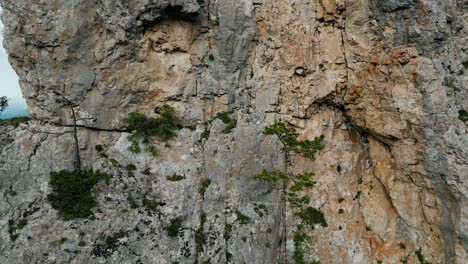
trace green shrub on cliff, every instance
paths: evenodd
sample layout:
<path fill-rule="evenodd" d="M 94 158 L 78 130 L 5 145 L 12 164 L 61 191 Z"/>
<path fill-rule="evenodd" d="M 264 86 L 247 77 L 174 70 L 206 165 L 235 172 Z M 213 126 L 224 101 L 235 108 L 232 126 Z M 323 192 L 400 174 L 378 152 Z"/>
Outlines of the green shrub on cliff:
<path fill-rule="evenodd" d="M 176 131 L 182 128 L 181 121 L 177 115 L 173 107 L 166 105 L 157 108 L 153 111 L 160 116 L 157 118 L 149 118 L 145 115 L 140 113 L 130 113 L 128 117 L 128 128 L 134 132 L 129 138 L 133 145 L 128 149 L 134 153 L 140 152 L 139 144 L 140 140 L 144 144 L 149 145 L 146 149 L 150 152 L 156 153 L 155 149 L 150 144 L 150 141 L 154 138 L 159 141 L 166 142 L 176 137 L 177 135 Z"/>
<path fill-rule="evenodd" d="M 51 172 L 50 177 L 49 186 L 51 190 L 47 197 L 48 201 L 54 209 L 58 210 L 59 215 L 65 220 L 69 220 L 79 218 L 86 218 L 92 215 L 91 209 L 97 205 L 95 198 L 95 186 L 100 180 L 104 180 L 107 182 L 113 176 L 96 171 L 96 172 L 91 170 L 87 171 L 69 171 L 64 170 L 57 172 Z"/>
<path fill-rule="evenodd" d="M 237 120 L 231 117 L 231 115 L 234 113 L 232 112 L 221 112 L 223 113 L 218 113 L 214 118 L 214 119 L 218 119 L 222 121 L 226 126 L 223 131 L 224 134 L 228 134 L 232 132 L 232 131 L 237 125 Z"/>
<path fill-rule="evenodd" d="M 459 120 L 461 120 L 463 122 L 467 122 L 468 120 L 468 112 L 464 110 L 460 110 L 459 113 Z"/>
<path fill-rule="evenodd" d="M 165 228 L 169 237 L 177 237 L 182 227 L 182 218 L 178 217 L 175 218 L 170 221 L 170 225 Z"/>
<path fill-rule="evenodd" d="M 317 224 L 323 227 L 328 227 L 324 214 L 318 209 L 307 206 L 310 202 L 310 197 L 300 193 L 314 187 L 316 183 L 313 179 L 314 173 L 308 172 L 297 174 L 287 173 L 287 167 L 284 172 L 276 170 L 264 170 L 259 174 L 255 175 L 254 178 L 261 181 L 266 182 L 275 187 L 282 185 L 284 193 L 287 197 L 287 201 L 299 223 L 293 233 L 294 249 L 294 253 L 293 257 L 295 262 L 303 264 L 308 263 L 321 263 L 318 261 L 306 261 L 306 253 L 311 242 L 311 236 L 307 234 L 307 230 L 312 231 Z M 283 146 L 284 155 L 286 166 L 292 165 L 291 153 L 295 153 L 310 159 L 315 159 L 315 154 L 324 148 L 323 142 L 324 136 L 322 135 L 312 140 L 307 139 L 303 140 L 298 140 L 300 134 L 292 127 L 281 121 L 278 121 L 271 125 L 266 127 L 263 133 L 266 135 L 276 135 L 281 142 Z"/>
<path fill-rule="evenodd" d="M 322 143 L 325 135 L 321 135 L 313 140 L 308 139 L 299 141 L 298 138 L 300 134 L 292 127 L 281 121 L 278 121 L 271 125 L 266 127 L 264 131 L 264 135 L 276 135 L 283 145 L 285 153 L 294 152 L 300 154 L 307 158 L 314 159 L 316 153 L 324 148 L 324 146 Z"/>

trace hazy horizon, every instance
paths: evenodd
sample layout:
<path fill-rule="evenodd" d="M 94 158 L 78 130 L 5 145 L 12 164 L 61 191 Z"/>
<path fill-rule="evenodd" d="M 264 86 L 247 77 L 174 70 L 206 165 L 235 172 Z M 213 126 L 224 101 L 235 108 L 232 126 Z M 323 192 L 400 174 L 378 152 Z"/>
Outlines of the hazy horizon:
<path fill-rule="evenodd" d="M 21 90 L 18 83 L 18 77 L 12 68 L 8 61 L 8 56 L 3 46 L 3 29 L 4 27 L 2 21 L 0 20 L 0 82 L 0 96 L 6 96 L 10 99 L 9 106 L 5 112 L 0 116 L 0 118 L 7 118 L 27 114 L 27 108 L 26 103 L 22 95 Z M 0 16 L 3 10 L 0 7 Z"/>

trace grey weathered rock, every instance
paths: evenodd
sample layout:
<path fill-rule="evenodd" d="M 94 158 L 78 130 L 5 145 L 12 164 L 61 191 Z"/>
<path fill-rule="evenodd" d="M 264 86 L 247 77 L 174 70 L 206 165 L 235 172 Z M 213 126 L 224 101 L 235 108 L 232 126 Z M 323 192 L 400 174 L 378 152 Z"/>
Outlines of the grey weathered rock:
<path fill-rule="evenodd" d="M 329 227 L 315 226 L 311 245 L 305 252 L 305 260 L 320 259 L 321 263 L 396 263 L 406 259 L 408 263 L 419 263 L 416 251 L 432 263 L 465 263 L 468 259 L 468 124 L 459 118 L 460 110 L 468 110 L 467 46 L 468 8 L 466 1 L 410 0 L 316 0 L 310 1 L 232 0 L 54 1 L 1 0 L 5 30 L 5 44 L 34 120 L 17 128 L 0 125 L 0 263 L 193 263 L 196 259 L 213 263 L 293 263 L 296 245 L 293 237 L 299 221 L 290 207 L 284 207 L 282 190 L 256 180 L 252 176 L 264 169 L 283 169 L 285 162 L 280 142 L 273 137 L 262 135 L 264 126 L 282 118 L 301 131 L 301 140 L 325 134 L 325 148 L 312 160 L 294 155 L 289 170 L 294 173 L 315 172 L 316 187 L 304 192 L 311 198 L 309 205 L 323 211 Z M 93 219 L 63 221 L 47 202 L 49 172 L 74 167 L 74 149 L 72 108 L 78 115 L 78 135 L 83 166 L 115 175 L 108 185 L 101 183 Z M 164 104 L 173 105 L 188 128 L 181 129 L 169 146 L 153 141 L 161 154 L 155 157 L 144 152 L 135 155 L 129 151 L 127 117 L 130 112 L 140 112 L 155 117 L 153 109 Z M 238 123 L 231 133 L 224 133 L 225 124 L 214 115 L 231 110 Z M 181 218 L 183 228 L 178 237 L 169 237 L 165 228 L 177 217 Z M 204 178 L 212 181 L 204 194 L 198 190 Z M 11 234 L 12 226 L 27 219 L 25 226 Z M 182 181 L 171 181 L 166 178 L 175 174 L 186 176 Z M 157 211 L 151 211 L 146 201 L 157 201 Z M 118 234 L 119 240 L 105 244 L 106 238 Z M 129 173 L 124 167 L 135 163 L 137 170 Z M 104 146 L 105 156 L 94 149 L 97 144 Z M 195 236 L 204 233 L 202 248 Z M 201 226 L 203 213 L 207 221 Z"/>

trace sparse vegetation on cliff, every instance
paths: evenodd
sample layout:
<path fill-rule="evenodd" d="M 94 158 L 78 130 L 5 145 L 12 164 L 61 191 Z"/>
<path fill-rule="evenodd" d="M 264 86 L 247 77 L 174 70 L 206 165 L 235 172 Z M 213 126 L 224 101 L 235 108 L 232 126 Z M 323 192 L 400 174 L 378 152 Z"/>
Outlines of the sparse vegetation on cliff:
<path fill-rule="evenodd" d="M 27 225 L 28 221 L 26 218 L 22 218 L 16 221 L 10 220 L 9 219 L 8 226 L 8 232 L 12 241 L 14 241 L 18 238 L 19 234 L 19 231 L 25 227 Z"/>
<path fill-rule="evenodd" d="M 233 129 L 237 126 L 237 120 L 234 118 L 232 118 L 233 111 L 225 111 L 227 112 L 222 112 L 218 113 L 210 120 L 205 122 L 204 125 L 204 130 L 201 134 L 199 139 L 198 142 L 201 143 L 209 138 L 210 134 L 210 127 L 213 121 L 217 119 L 221 120 L 225 125 L 225 127 L 222 131 L 222 133 L 227 134 L 231 133 Z"/>
<path fill-rule="evenodd" d="M 229 111 L 230 112 L 225 112 L 219 113 L 216 115 L 214 119 L 219 119 L 226 125 L 223 131 L 223 133 L 227 134 L 231 133 L 233 129 L 237 126 L 237 120 L 231 117 L 231 115 L 234 113 Z"/>
<path fill-rule="evenodd" d="M 186 179 L 185 175 L 179 175 L 175 173 L 171 176 L 166 176 L 166 179 L 169 181 L 174 181 L 172 182 L 180 181 Z"/>
<path fill-rule="evenodd" d="M 292 127 L 281 121 L 278 121 L 271 125 L 266 127 L 264 131 L 264 135 L 276 135 L 282 144 L 286 162 L 286 172 L 282 172 L 278 170 L 271 170 L 273 171 L 264 170 L 259 174 L 255 175 L 254 178 L 268 183 L 273 186 L 282 186 L 286 198 L 285 205 L 286 207 L 288 202 L 294 214 L 298 218 L 300 223 L 296 226 L 296 230 L 293 233 L 293 239 L 295 248 L 293 258 L 296 263 L 320 263 L 317 261 L 308 262 L 305 258 L 305 252 L 312 240 L 311 236 L 307 234 L 306 226 L 312 231 L 315 225 L 320 225 L 323 227 L 328 227 L 325 217 L 319 209 L 307 206 L 310 202 L 310 198 L 306 195 L 299 195 L 300 192 L 311 188 L 317 183 L 311 179 L 314 174 L 309 172 L 298 174 L 287 173 L 287 166 L 291 165 L 290 153 L 296 153 L 310 159 L 315 159 L 315 154 L 324 148 L 323 142 L 324 136 L 322 135 L 312 140 L 305 140 L 299 141 L 298 138 L 300 134 Z"/>
<path fill-rule="evenodd" d="M 47 197 L 48 201 L 54 209 L 58 210 L 59 215 L 65 220 L 69 220 L 79 218 L 86 218 L 92 215 L 91 209 L 97 205 L 95 194 L 97 190 L 96 186 L 100 180 L 105 180 L 107 183 L 112 176 L 98 171 L 95 172 L 91 170 L 85 171 L 69 171 L 64 170 L 57 172 L 51 172 L 49 184 L 51 191 Z"/>
<path fill-rule="evenodd" d="M 282 143 L 286 153 L 293 152 L 300 154 L 307 158 L 314 159 L 316 153 L 324 148 L 322 142 L 324 138 L 324 134 L 312 140 L 307 139 L 299 141 L 298 138 L 300 134 L 292 127 L 281 121 L 278 121 L 271 125 L 266 127 L 264 131 L 264 135 L 276 135 Z"/>
<path fill-rule="evenodd" d="M 175 217 L 177 218 L 172 219 L 170 223 L 170 225 L 165 228 L 169 237 L 177 237 L 178 233 L 179 235 L 180 230 L 182 227 L 182 219 L 179 217 Z"/>
<path fill-rule="evenodd" d="M 415 255 L 417 256 L 418 260 L 421 264 L 431 264 L 431 262 L 426 261 L 424 255 L 422 254 L 422 250 L 420 247 L 419 249 L 415 251 Z"/>
<path fill-rule="evenodd" d="M 203 198 L 207 189 L 211 183 L 211 180 L 210 179 L 205 177 L 206 178 L 201 178 L 200 183 L 199 189 L 199 193 Z"/>
<path fill-rule="evenodd" d="M 467 122 L 468 120 L 468 112 L 464 110 L 460 110 L 459 113 L 459 120 L 461 120 L 463 122 Z"/>
<path fill-rule="evenodd" d="M 174 139 L 177 135 L 176 131 L 182 128 L 181 121 L 177 115 L 174 108 L 168 105 L 164 105 L 163 107 L 158 107 L 153 111 L 160 116 L 157 118 L 149 118 L 145 115 L 140 113 L 130 113 L 128 117 L 128 128 L 134 132 L 128 139 L 133 143 L 129 148 L 130 152 L 137 153 L 141 152 L 139 144 L 141 142 L 147 146 L 146 150 L 156 156 L 157 152 L 153 145 L 151 145 L 151 141 L 154 137 L 157 140 L 164 142 L 168 142 L 169 140 Z"/>

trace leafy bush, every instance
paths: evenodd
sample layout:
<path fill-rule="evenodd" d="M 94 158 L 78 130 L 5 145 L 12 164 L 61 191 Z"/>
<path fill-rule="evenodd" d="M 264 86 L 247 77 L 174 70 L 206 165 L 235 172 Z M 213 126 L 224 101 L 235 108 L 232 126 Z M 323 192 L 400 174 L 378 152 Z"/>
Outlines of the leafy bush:
<path fill-rule="evenodd" d="M 106 236 L 104 240 L 105 243 L 107 247 L 111 248 L 116 247 L 116 246 L 120 239 L 124 238 L 127 235 L 126 232 L 125 232 L 121 230 L 121 231 L 118 232 L 113 234 L 110 236 Z"/>
<path fill-rule="evenodd" d="M 468 112 L 464 110 L 460 110 L 459 113 L 459 120 L 461 120 L 463 122 L 467 122 L 468 120 Z"/>
<path fill-rule="evenodd" d="M 175 173 L 171 176 L 166 176 L 166 179 L 169 181 L 174 181 L 172 182 L 180 181 L 186 179 L 186 176 L 184 175 L 179 175 Z"/>
<path fill-rule="evenodd" d="M 128 128 L 135 132 L 128 138 L 134 144 L 129 148 L 131 152 L 137 153 L 141 151 L 138 145 L 141 140 L 145 144 L 149 144 L 152 138 L 165 142 L 169 141 L 177 136 L 176 130 L 181 129 L 182 127 L 180 118 L 177 115 L 173 107 L 165 104 L 163 107 L 154 109 L 160 116 L 157 118 L 149 118 L 140 113 L 130 113 L 128 117 Z M 150 147 L 146 149 L 150 152 L 156 152 L 155 149 Z"/>
<path fill-rule="evenodd" d="M 99 152 L 100 152 L 104 151 L 104 147 L 102 145 L 98 144 L 95 146 L 95 150 Z"/>
<path fill-rule="evenodd" d="M 82 172 L 76 171 L 69 171 L 63 170 L 58 172 L 51 172 L 49 184 L 51 191 L 47 197 L 48 201 L 54 209 L 58 210 L 60 216 L 65 220 L 69 220 L 77 218 L 86 218 L 92 215 L 91 209 L 97 205 L 94 192 L 96 184 L 101 180 L 108 182 L 112 176 L 98 171 L 95 172 L 91 170 Z"/>
<path fill-rule="evenodd" d="M 127 202 L 128 200 L 131 209 L 135 209 L 139 208 L 139 204 L 137 202 L 133 197 L 132 195 L 128 195 L 127 198 Z"/>
<path fill-rule="evenodd" d="M 308 139 L 301 141 L 296 140 L 300 135 L 294 128 L 289 126 L 285 123 L 281 121 L 278 121 L 273 124 L 265 128 L 264 133 L 266 135 L 276 135 L 282 143 L 284 147 L 284 151 L 288 152 L 292 151 L 302 155 L 307 158 L 314 159 L 316 153 L 324 148 L 322 144 L 323 138 L 324 140 L 324 135 L 317 137 L 312 141 Z"/>
<path fill-rule="evenodd" d="M 465 61 L 461 64 L 463 64 L 464 68 L 468 68 L 468 61 Z"/>
<path fill-rule="evenodd" d="M 169 237 L 177 237 L 178 233 L 179 235 L 180 230 L 182 227 L 182 219 L 179 217 L 175 217 L 177 218 L 172 219 L 170 225 L 165 228 Z"/>
<path fill-rule="evenodd" d="M 204 197 L 206 190 L 209 186 L 211 184 L 211 180 L 208 178 L 202 178 L 200 181 L 199 192 L 202 197 Z"/>
<path fill-rule="evenodd" d="M 306 232 L 306 227 L 313 230 L 315 225 L 319 224 L 324 227 L 328 225 L 322 212 L 318 209 L 306 206 L 310 203 L 310 197 L 306 195 L 300 196 L 298 193 L 306 189 L 312 188 L 317 183 L 311 179 L 315 174 L 308 172 L 298 174 L 284 173 L 277 170 L 271 171 L 263 170 L 262 173 L 255 175 L 254 178 L 263 181 L 267 182 L 274 186 L 278 186 L 281 181 L 285 186 L 284 191 L 287 191 L 287 200 L 292 209 L 294 215 L 300 219 L 300 223 L 297 225 L 297 229 L 293 232 L 294 248 L 294 254 L 293 256 L 295 263 L 304 264 L 312 264 L 319 263 L 319 261 L 306 261 L 305 254 L 311 241 L 311 237 Z M 265 127 L 264 135 L 276 135 L 283 145 L 283 149 L 287 166 L 291 165 L 290 152 L 294 152 L 310 159 L 314 159 L 316 153 L 324 148 L 323 142 L 324 136 L 322 135 L 311 141 L 307 139 L 302 141 L 298 141 L 299 134 L 294 128 L 287 125 L 283 122 L 279 121 L 269 126 Z"/>
<path fill-rule="evenodd" d="M 296 264 L 307 264 L 306 260 L 305 259 L 305 248 L 307 244 L 304 243 L 309 240 L 310 240 L 310 237 L 305 234 L 302 230 L 302 227 L 299 227 L 297 231 L 293 232 L 293 239 L 295 248 L 294 249 L 293 259 Z"/>
<path fill-rule="evenodd" d="M 264 169 L 261 173 L 254 176 L 255 179 L 266 182 L 273 186 L 278 186 L 280 182 L 286 182 L 288 179 L 287 175 L 282 172 L 278 170 L 269 171 Z"/>
<path fill-rule="evenodd" d="M 324 227 L 328 227 L 328 225 L 323 214 L 320 210 L 310 207 L 308 207 L 296 213 L 296 217 L 297 215 L 303 222 L 303 223 L 308 225 L 313 229 L 315 224 L 319 224 Z"/>
<path fill-rule="evenodd" d="M 236 210 L 236 213 L 235 211 L 237 218 L 236 222 L 237 221 L 242 225 L 248 224 L 250 222 L 250 218 L 238 210 Z"/>
<path fill-rule="evenodd" d="M 312 188 L 317 183 L 311 179 L 314 174 L 309 172 L 306 172 L 302 174 L 295 175 L 293 180 L 293 184 L 290 188 L 291 193 L 292 192 L 295 192 L 300 191 L 307 188 Z"/>
<path fill-rule="evenodd" d="M 156 199 L 154 197 L 151 199 L 144 198 L 142 202 L 142 206 L 145 207 L 146 213 L 147 211 L 148 216 L 152 216 L 153 213 L 157 213 L 158 211 L 158 205 L 159 205 Z"/>
<path fill-rule="evenodd" d="M 136 165 L 132 164 L 132 163 L 128 164 L 127 164 L 125 168 L 127 169 L 125 170 L 131 171 L 135 171 L 137 169 Z"/>

